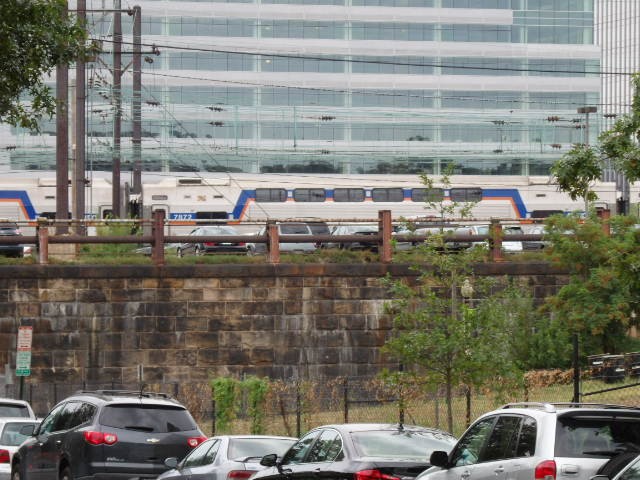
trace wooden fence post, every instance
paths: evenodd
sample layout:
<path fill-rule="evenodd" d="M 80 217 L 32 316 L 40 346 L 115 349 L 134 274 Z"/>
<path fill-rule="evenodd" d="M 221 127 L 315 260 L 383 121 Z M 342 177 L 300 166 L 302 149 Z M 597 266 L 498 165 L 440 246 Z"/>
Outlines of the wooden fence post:
<path fill-rule="evenodd" d="M 493 219 L 491 220 L 490 235 L 490 239 L 489 239 L 491 254 L 491 260 L 496 262 L 500 262 L 504 260 L 502 249 L 502 234 L 503 236 L 502 226 L 499 220 Z"/>
<path fill-rule="evenodd" d="M 43 264 L 48 264 L 48 252 L 49 248 L 48 239 L 48 227 L 46 221 L 43 219 L 39 219 L 37 226 L 37 239 L 38 259 L 38 263 Z"/>
<path fill-rule="evenodd" d="M 381 263 L 391 263 L 392 259 L 392 246 L 391 242 L 392 236 L 392 225 L 391 210 L 383 210 L 379 212 L 379 242 L 378 246 L 379 250 Z"/>
<path fill-rule="evenodd" d="M 275 264 L 279 264 L 280 262 L 279 234 L 277 223 L 271 222 L 267 224 L 266 232 L 267 236 L 267 262 Z"/>
<path fill-rule="evenodd" d="M 165 211 L 160 209 L 155 211 L 153 214 L 153 227 L 152 225 L 153 232 L 152 255 L 153 263 L 157 266 L 161 266 L 165 265 L 164 244 L 164 221 Z"/>

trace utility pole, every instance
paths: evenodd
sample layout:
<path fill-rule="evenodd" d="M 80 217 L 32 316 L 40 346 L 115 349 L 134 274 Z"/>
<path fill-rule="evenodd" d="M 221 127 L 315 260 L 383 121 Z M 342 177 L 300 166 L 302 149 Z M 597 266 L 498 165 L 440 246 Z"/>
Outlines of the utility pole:
<path fill-rule="evenodd" d="M 142 191 L 141 170 L 142 170 L 141 151 L 141 91 L 142 87 L 141 78 L 141 67 L 142 63 L 141 56 L 141 6 L 134 6 L 133 10 L 134 14 L 133 25 L 133 57 L 132 61 L 133 73 L 133 85 L 132 118 L 133 122 L 132 135 L 133 161 L 133 192 L 139 195 Z"/>
<path fill-rule="evenodd" d="M 68 234 L 69 201 L 68 190 L 68 161 L 69 151 L 68 100 L 68 64 L 58 64 L 56 68 L 56 97 L 57 101 L 56 110 L 56 218 L 60 223 L 56 223 L 56 234 Z M 65 0 L 65 7 L 63 15 L 66 19 L 68 4 Z"/>
<path fill-rule="evenodd" d="M 85 199 L 85 172 L 86 161 L 85 157 L 86 147 L 86 89 L 85 85 L 86 79 L 86 71 L 85 58 L 81 55 L 76 62 L 75 112 L 75 138 L 73 180 L 73 193 L 72 218 L 82 221 L 85 217 L 86 206 Z M 86 23 L 86 0 L 77 0 L 77 17 L 84 27 Z M 85 233 L 84 224 L 79 223 L 76 228 L 76 233 L 83 235 Z"/>
<path fill-rule="evenodd" d="M 120 200 L 121 198 L 120 185 L 121 163 L 121 127 L 122 105 L 121 89 L 122 69 L 121 59 L 122 53 L 122 34 L 121 11 L 121 0 L 114 0 L 113 55 L 113 90 L 114 116 L 112 166 L 112 210 L 114 218 L 121 218 Z"/>

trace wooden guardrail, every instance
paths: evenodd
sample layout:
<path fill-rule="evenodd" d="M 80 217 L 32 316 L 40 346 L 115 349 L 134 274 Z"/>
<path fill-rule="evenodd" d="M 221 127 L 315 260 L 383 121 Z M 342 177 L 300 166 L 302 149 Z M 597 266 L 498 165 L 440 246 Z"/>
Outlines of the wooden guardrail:
<path fill-rule="evenodd" d="M 193 243 L 193 237 L 186 235 L 166 235 L 164 211 L 158 210 L 153 215 L 150 232 L 142 235 L 99 235 L 59 234 L 53 233 L 58 223 L 47 219 L 41 219 L 36 223 L 36 236 L 0 236 L 0 245 L 31 244 L 36 245 L 38 264 L 49 264 L 50 245 L 61 244 L 130 244 L 134 245 L 147 244 L 151 246 L 151 257 L 154 265 L 165 265 L 165 245 L 175 243 Z M 280 244 L 287 243 L 357 242 L 370 244 L 374 239 L 382 263 L 391 263 L 393 255 L 393 243 L 409 242 L 415 244 L 425 241 L 430 235 L 402 234 L 394 234 L 391 210 L 379 211 L 378 221 L 378 234 L 374 236 L 370 235 L 280 235 L 275 221 L 268 222 L 264 235 L 212 236 L 198 237 L 199 242 L 249 242 L 266 244 L 266 262 L 273 263 L 280 263 Z M 491 220 L 488 235 L 476 235 L 444 233 L 444 241 L 449 242 L 489 242 L 491 261 L 504 261 L 504 256 L 502 247 L 503 229 L 500 220 Z M 533 234 L 509 234 L 508 241 L 540 241 L 544 236 Z M 125 220 L 129 224 L 135 224 L 136 220 Z M 83 224 L 81 231 L 87 231 Z M 140 230 L 150 230 L 146 227 Z"/>

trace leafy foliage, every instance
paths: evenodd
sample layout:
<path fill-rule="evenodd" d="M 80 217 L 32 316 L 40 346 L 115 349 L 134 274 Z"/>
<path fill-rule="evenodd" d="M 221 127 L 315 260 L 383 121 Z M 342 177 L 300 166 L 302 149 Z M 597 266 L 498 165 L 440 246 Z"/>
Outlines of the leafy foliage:
<path fill-rule="evenodd" d="M 477 202 L 458 202 L 454 201 L 446 202 L 439 196 L 435 198 L 426 198 L 426 204 L 427 208 L 437 211 L 437 216 L 442 220 L 456 216 L 460 218 L 467 218 L 471 216 L 472 209 Z M 445 169 L 440 178 L 440 183 L 444 189 L 448 189 L 452 186 L 451 177 L 455 168 L 455 164 L 449 164 Z M 428 190 L 435 189 L 435 179 L 427 174 L 421 174 L 421 180 Z"/>
<path fill-rule="evenodd" d="M 618 171 L 623 172 L 629 181 L 634 182 L 640 179 L 640 148 L 638 143 L 640 139 L 640 74 L 635 74 L 631 80 L 634 91 L 630 113 L 622 116 L 615 122 L 612 128 L 602 133 L 599 138 L 601 154 L 612 161 Z"/>
<path fill-rule="evenodd" d="M 637 310 L 640 303 L 640 295 L 638 275 L 640 269 L 639 232 L 632 227 L 638 220 L 631 217 L 616 216 L 608 223 L 594 216 L 583 219 L 577 216 L 553 216 L 547 222 L 547 237 L 552 243 L 549 253 L 552 263 L 569 271 L 569 282 L 555 295 L 548 299 L 548 307 L 571 331 L 580 334 L 583 351 L 589 354 L 619 352 L 626 341 L 628 327 L 632 324 L 632 312 Z"/>
<path fill-rule="evenodd" d="M 551 172 L 555 177 L 560 189 L 568 193 L 572 200 L 580 198 L 584 199 L 585 204 L 597 200 L 598 196 L 594 191 L 590 189 L 592 184 L 602 176 L 602 166 L 599 157 L 594 149 L 586 145 L 579 144 L 576 145 L 558 161 L 551 167 Z"/>
<path fill-rule="evenodd" d="M 239 382 L 233 378 L 225 377 L 218 377 L 211 381 L 212 392 L 215 405 L 215 427 L 216 432 L 222 432 L 226 431 L 230 428 L 232 420 L 236 417 L 236 413 L 237 407 L 236 403 L 239 387 Z"/>
<path fill-rule="evenodd" d="M 420 273 L 417 286 L 388 278 L 386 282 L 392 299 L 387 305 L 387 312 L 393 316 L 395 332 L 392 338 L 384 345 L 383 350 L 401 362 L 406 368 L 407 374 L 413 375 L 416 381 L 428 388 L 434 389 L 444 385 L 447 405 L 448 430 L 453 428 L 452 400 L 455 388 L 464 385 L 471 387 L 481 387 L 488 384 L 506 386 L 518 369 L 508 349 L 496 349 L 495 345 L 509 345 L 512 334 L 513 312 L 507 314 L 500 301 L 506 293 L 498 294 L 491 290 L 496 286 L 491 279 L 473 277 L 473 265 L 485 256 L 484 248 L 479 247 L 453 254 L 443 254 L 438 239 L 434 238 L 422 247 L 428 259 L 427 266 L 415 267 Z M 468 279 L 473 285 L 473 299 L 464 299 L 461 288 Z"/>
<path fill-rule="evenodd" d="M 269 384 L 268 379 L 251 376 L 241 382 L 241 386 L 247 393 L 247 399 L 248 405 L 247 412 L 251 420 L 251 434 L 265 434 L 265 405 L 267 394 L 269 390 Z"/>
<path fill-rule="evenodd" d="M 56 103 L 49 89 L 44 82 L 44 76 L 52 71 L 57 64 L 71 62 L 87 51 L 85 47 L 86 33 L 79 23 L 66 17 L 66 0 L 1 0 L 0 5 L 0 92 L 0 121 L 37 131 L 38 119 L 45 115 L 54 115 Z M 31 102 L 29 106 L 19 101 L 22 94 L 28 94 Z"/>

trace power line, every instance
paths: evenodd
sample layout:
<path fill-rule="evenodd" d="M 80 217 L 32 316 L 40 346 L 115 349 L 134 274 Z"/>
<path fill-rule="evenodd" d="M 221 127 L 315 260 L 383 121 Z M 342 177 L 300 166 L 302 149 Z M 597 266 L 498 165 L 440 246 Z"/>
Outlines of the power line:
<path fill-rule="evenodd" d="M 170 49 L 168 50 L 191 51 L 208 53 L 239 54 L 253 56 L 261 56 L 277 58 L 324 61 L 331 62 L 340 62 L 362 64 L 421 67 L 467 69 L 472 70 L 505 71 L 519 73 L 560 73 L 581 75 L 610 75 L 631 76 L 638 72 L 619 72 L 576 70 L 567 70 L 528 68 L 502 67 L 478 66 L 469 65 L 445 64 L 438 62 L 429 63 L 355 59 L 320 56 L 278 53 L 258 52 L 246 50 L 235 50 L 213 49 L 201 47 L 175 45 L 151 43 L 142 43 L 143 47 Z M 115 43 L 114 40 L 104 39 L 93 39 L 93 40 L 111 43 Z M 132 46 L 133 42 L 123 42 L 121 43 Z M 558 61 L 563 59 L 553 59 Z"/>

